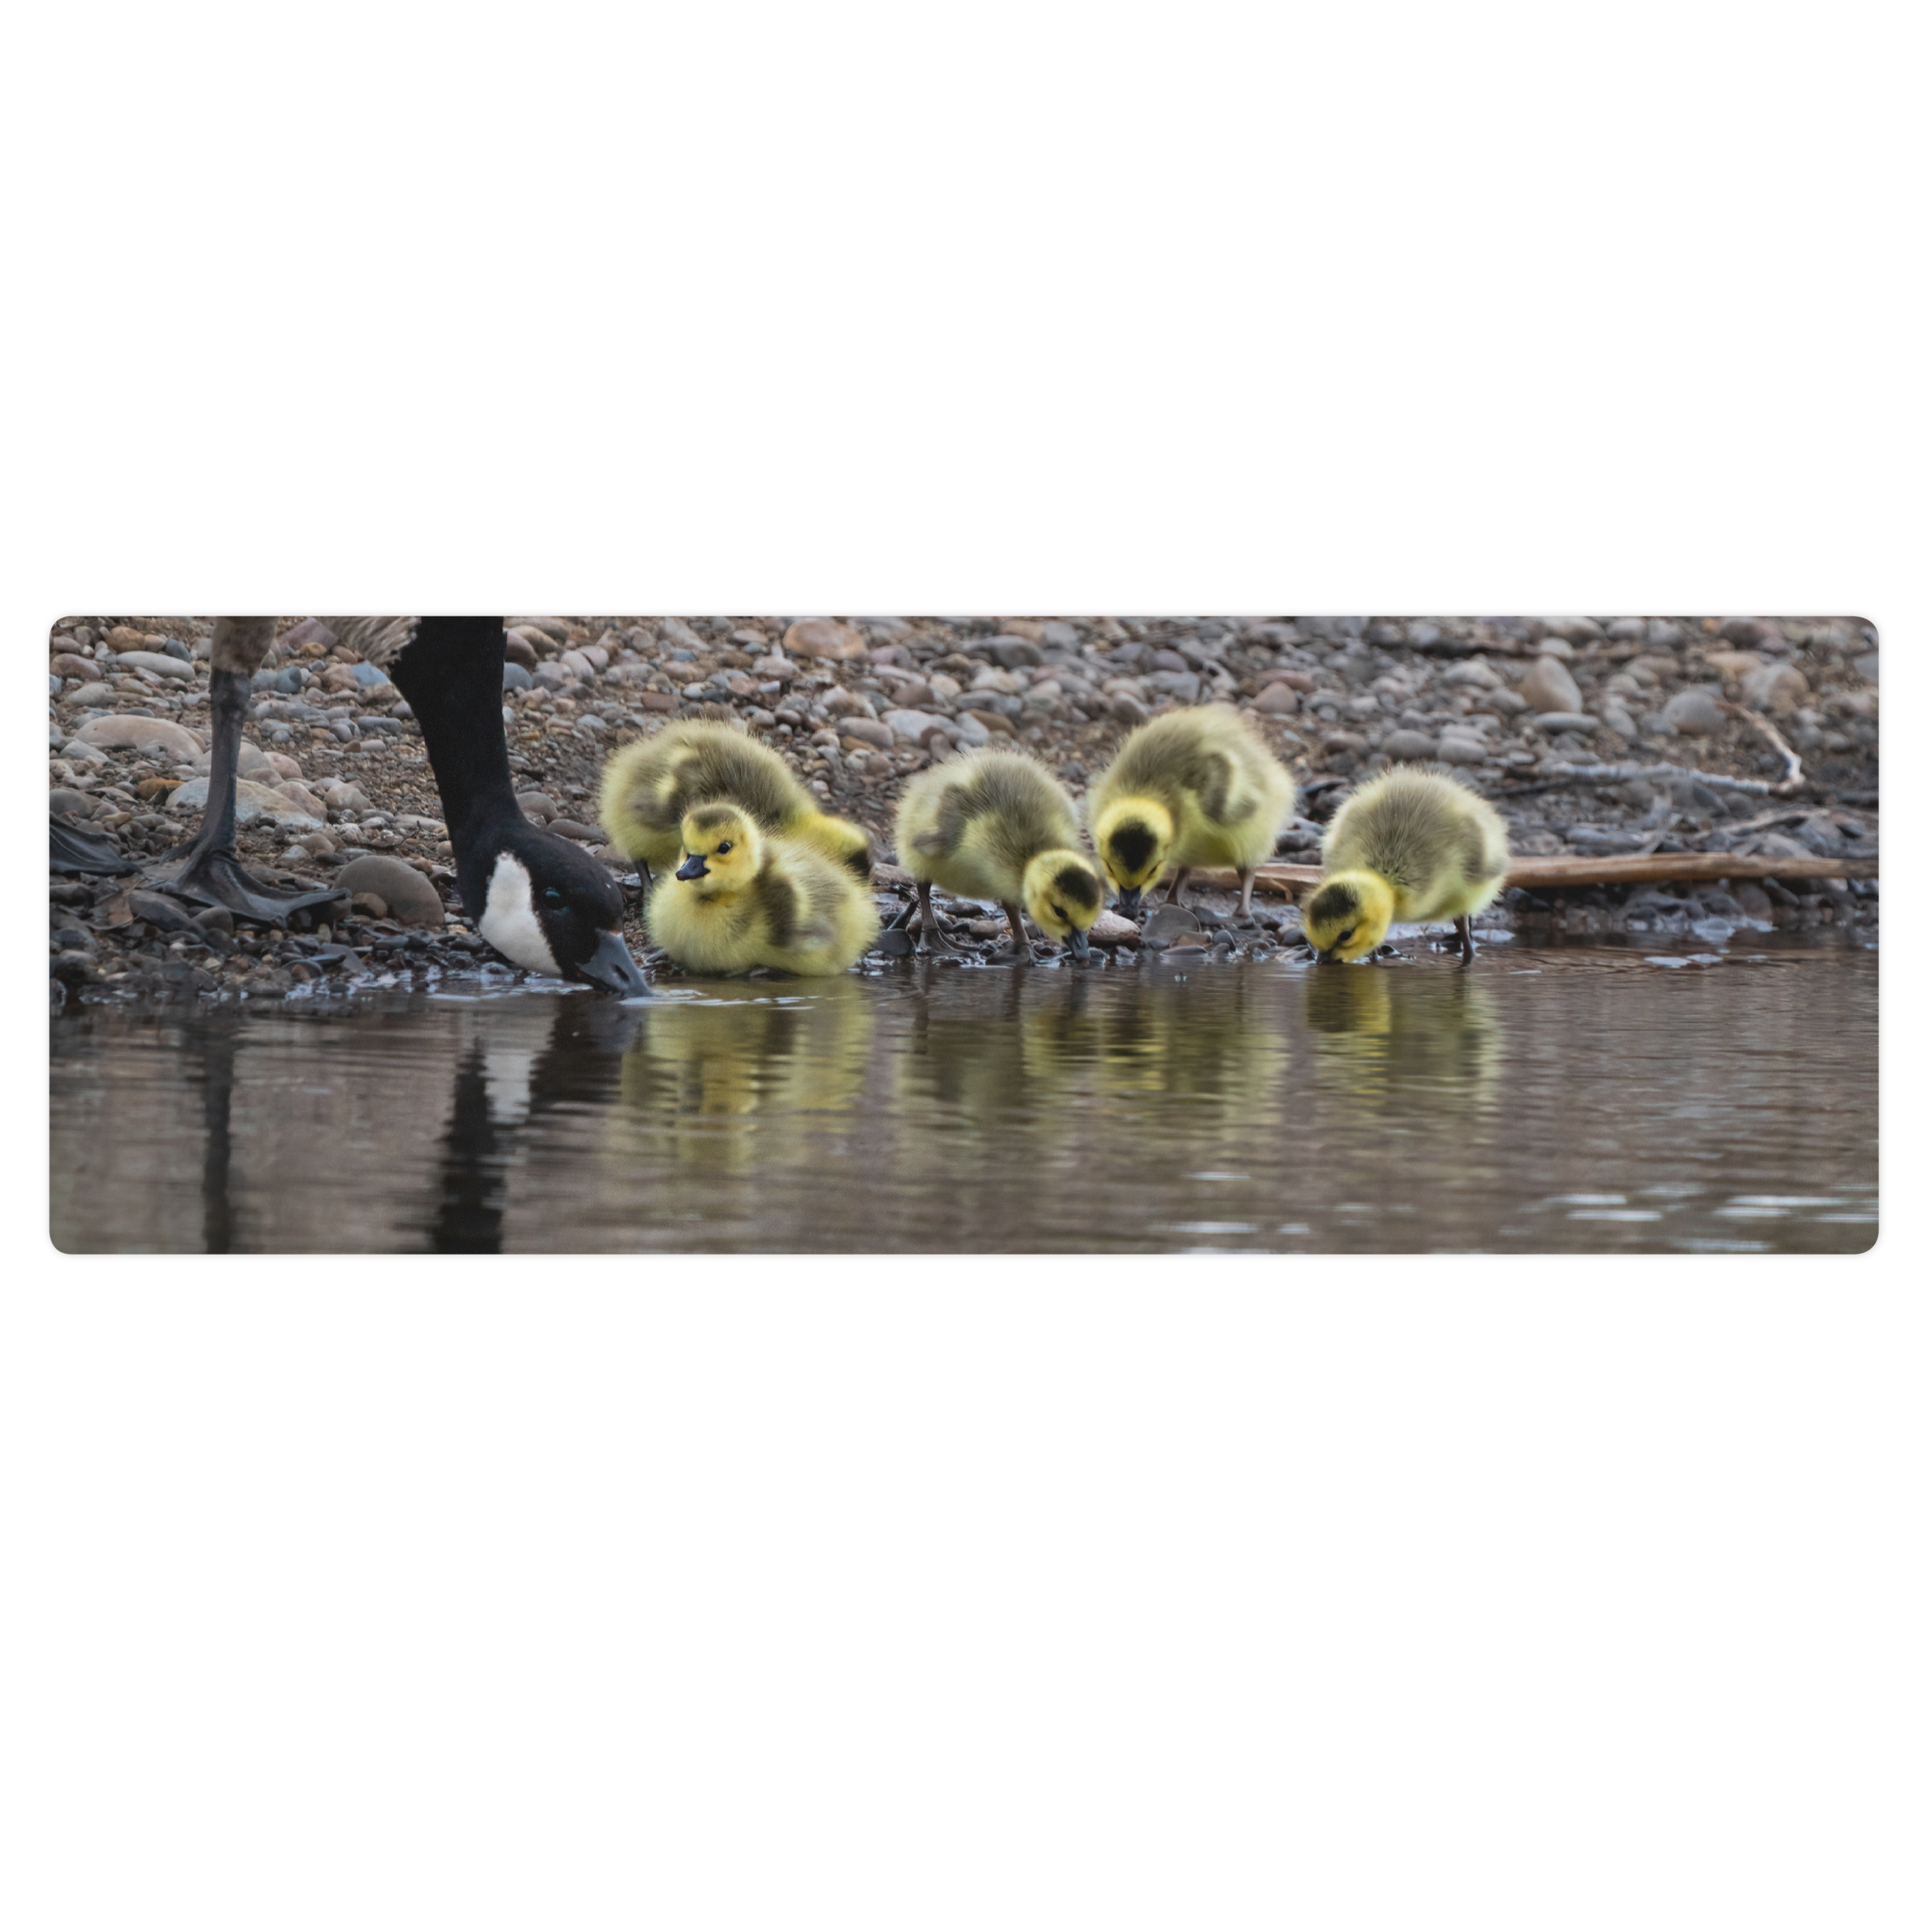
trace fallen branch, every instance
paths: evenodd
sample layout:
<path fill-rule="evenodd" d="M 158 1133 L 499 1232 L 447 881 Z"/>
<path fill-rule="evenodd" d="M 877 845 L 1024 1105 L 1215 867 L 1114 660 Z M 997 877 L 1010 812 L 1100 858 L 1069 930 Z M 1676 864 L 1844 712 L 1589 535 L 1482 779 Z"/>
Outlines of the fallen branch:
<path fill-rule="evenodd" d="M 1492 799 L 1505 800 L 1573 785 L 1610 785 L 1641 780 L 1688 780 L 1717 789 L 1728 789 L 1767 796 L 1783 796 L 1804 787 L 1808 781 L 1789 778 L 1776 781 L 1737 778 L 1663 763 L 1652 765 L 1576 765 L 1568 763 L 1543 766 L 1538 781 L 1490 793 Z M 1779 744 L 1794 764 L 1796 756 Z"/>
<path fill-rule="evenodd" d="M 1520 857 L 1511 861 L 1504 885 L 1531 889 L 1662 882 L 1674 880 L 1855 878 L 1877 877 L 1877 860 L 1723 853 L 1647 853 L 1597 858 Z M 1285 866 L 1261 867 L 1256 875 L 1257 889 L 1293 899 L 1319 884 L 1323 874 L 1320 867 Z M 1188 882 L 1211 889 L 1234 890 L 1238 882 L 1232 868 L 1191 870 Z"/>
<path fill-rule="evenodd" d="M 1731 853 L 1655 853 L 1599 859 L 1523 858 L 1512 861 L 1505 885 L 1537 890 L 1572 886 L 1731 879 L 1797 879 L 1876 877 L 1877 861 Z"/>
<path fill-rule="evenodd" d="M 1762 736 L 1784 760 L 1786 767 L 1784 779 L 1771 786 L 1772 795 L 1785 795 L 1800 788 L 1804 784 L 1802 761 L 1767 718 L 1744 706 L 1722 701 L 1719 709 L 1747 723 Z"/>

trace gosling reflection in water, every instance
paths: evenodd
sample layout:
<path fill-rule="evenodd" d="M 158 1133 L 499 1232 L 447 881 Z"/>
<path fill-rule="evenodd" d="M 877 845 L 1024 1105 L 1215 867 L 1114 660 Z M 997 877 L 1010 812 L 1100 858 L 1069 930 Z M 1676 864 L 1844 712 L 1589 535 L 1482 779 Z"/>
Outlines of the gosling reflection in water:
<path fill-rule="evenodd" d="M 1283 1122 L 1290 1051 L 1278 1001 L 1260 982 L 1236 981 L 1230 997 L 1202 1002 L 1171 975 L 1110 979 L 1067 973 L 979 976 L 993 982 L 982 995 L 953 980 L 944 1002 L 926 1002 L 895 1073 L 914 1111 L 922 1102 L 959 1124 L 1006 1133 L 1037 1131 L 1057 1146 L 1067 1142 L 1071 1122 L 1094 1104 L 1133 1114 L 1140 1102 L 1187 1104 L 1190 1132 L 1219 1122 L 1246 1134 Z"/>
<path fill-rule="evenodd" d="M 1431 1089 L 1442 1094 L 1486 1095 L 1495 1081 L 1501 1056 L 1492 999 L 1487 987 L 1470 975 L 1415 969 L 1325 965 L 1306 974 L 1305 1010 L 1320 1087 L 1362 1100 L 1405 1099 Z"/>
<path fill-rule="evenodd" d="M 824 1136 L 833 1117 L 856 1113 L 867 1081 L 875 1019 L 866 987 L 850 977 L 811 981 L 773 981 L 776 991 L 759 997 L 731 994 L 696 1001 L 662 1001 L 647 1009 L 623 1064 L 619 1090 L 626 1113 L 619 1139 L 629 1142 L 639 1132 L 671 1143 L 654 1152 L 713 1169 L 740 1170 L 755 1160 L 807 1163 L 828 1151 Z M 788 1116 L 800 1116 L 808 1130 L 792 1136 L 753 1134 L 755 1125 Z"/>
<path fill-rule="evenodd" d="M 1291 1052 L 1280 1001 L 1272 985 L 1254 975 L 1237 975 L 1224 997 L 1204 1002 L 1192 983 L 1159 968 L 1139 977 L 1109 1014 L 1099 1090 L 1104 1098 L 1123 1099 L 1135 1096 L 1195 1103 L 1196 1118 L 1217 1113 L 1229 1127 L 1243 1131 L 1272 1130 L 1284 1124 Z"/>

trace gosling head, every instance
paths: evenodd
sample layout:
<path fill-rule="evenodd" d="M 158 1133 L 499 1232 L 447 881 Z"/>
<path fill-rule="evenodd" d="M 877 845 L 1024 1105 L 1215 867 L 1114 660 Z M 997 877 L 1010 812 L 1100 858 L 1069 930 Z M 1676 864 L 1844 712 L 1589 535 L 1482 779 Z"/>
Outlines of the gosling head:
<path fill-rule="evenodd" d="M 1158 879 L 1166 867 L 1175 839 L 1175 823 L 1165 805 L 1151 798 L 1117 799 L 1100 814 L 1094 826 L 1095 845 L 1107 876 L 1117 889 L 1122 912 L 1128 917 L 1137 916 L 1144 891 Z"/>
<path fill-rule="evenodd" d="M 1100 874 L 1090 860 L 1068 848 L 1039 853 L 1027 865 L 1022 883 L 1023 907 L 1037 928 L 1050 939 L 1068 946 L 1077 959 L 1086 957 L 1089 952 L 1088 931 L 1103 907 L 1104 890 Z"/>
<path fill-rule="evenodd" d="M 628 998 L 648 993 L 650 983 L 630 953 L 621 934 L 623 904 L 617 884 L 606 867 L 577 846 L 520 819 L 496 845 L 466 855 L 461 873 L 465 901 L 474 914 L 479 934 L 502 955 L 528 970 L 584 980 Z"/>
<path fill-rule="evenodd" d="M 682 821 L 681 836 L 685 857 L 674 875 L 703 898 L 735 893 L 750 885 L 759 871 L 763 859 L 762 838 L 753 821 L 737 807 L 722 802 L 696 807 Z"/>
<path fill-rule="evenodd" d="M 1303 933 L 1321 959 L 1350 962 L 1370 954 L 1384 940 L 1394 913 L 1394 895 L 1388 883 L 1378 874 L 1362 869 L 1338 873 L 1322 881 L 1311 897 L 1304 912 Z"/>

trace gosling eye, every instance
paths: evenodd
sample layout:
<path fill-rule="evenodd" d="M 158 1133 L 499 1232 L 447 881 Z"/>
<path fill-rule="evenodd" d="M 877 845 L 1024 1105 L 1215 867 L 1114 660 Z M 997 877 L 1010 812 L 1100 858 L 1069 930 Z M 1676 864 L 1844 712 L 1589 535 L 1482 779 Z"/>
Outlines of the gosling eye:
<path fill-rule="evenodd" d="M 1339 948 L 1351 944 L 1355 937 L 1357 928 L 1352 926 L 1343 934 L 1333 943 Z"/>
<path fill-rule="evenodd" d="M 733 849 L 733 842 L 725 839 L 717 848 L 717 852 L 721 857 Z"/>
<path fill-rule="evenodd" d="M 564 895 L 560 890 L 553 886 L 544 888 L 543 897 L 548 904 L 554 906 L 561 906 L 564 902 Z"/>
<path fill-rule="evenodd" d="M 1069 923 L 1068 918 L 1062 907 L 1054 904 L 1051 908 L 1052 914 L 1055 919 L 1063 923 Z"/>

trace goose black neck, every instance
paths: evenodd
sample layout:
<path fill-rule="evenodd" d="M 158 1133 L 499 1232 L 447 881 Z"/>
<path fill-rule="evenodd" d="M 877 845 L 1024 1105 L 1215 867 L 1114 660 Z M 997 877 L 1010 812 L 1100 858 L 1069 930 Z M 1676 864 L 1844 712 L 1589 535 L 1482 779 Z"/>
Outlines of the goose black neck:
<path fill-rule="evenodd" d="M 502 617 L 424 617 L 391 668 L 391 678 L 416 717 L 442 803 L 451 839 L 460 856 L 495 819 L 520 817 L 511 782 L 506 740 L 501 718 L 505 636 Z"/>

